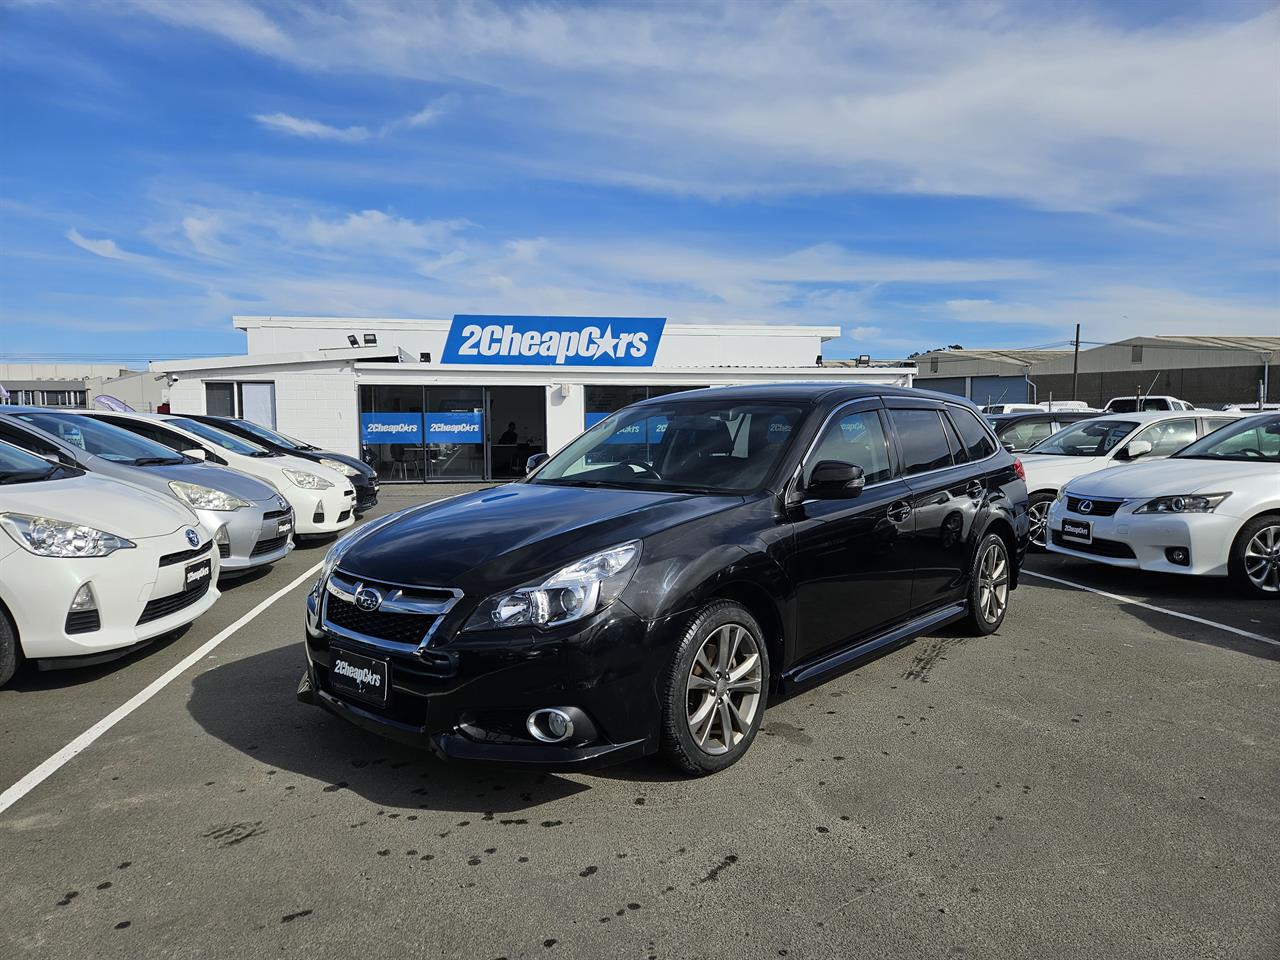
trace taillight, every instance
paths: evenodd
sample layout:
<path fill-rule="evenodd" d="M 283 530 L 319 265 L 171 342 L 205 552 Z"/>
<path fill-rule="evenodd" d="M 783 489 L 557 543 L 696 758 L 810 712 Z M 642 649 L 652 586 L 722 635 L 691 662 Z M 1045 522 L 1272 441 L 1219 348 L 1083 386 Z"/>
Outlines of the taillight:
<path fill-rule="evenodd" d="M 1020 479 L 1024 481 L 1026 480 L 1025 470 L 1019 458 L 1015 458 L 1014 465 L 1015 474 Z"/>

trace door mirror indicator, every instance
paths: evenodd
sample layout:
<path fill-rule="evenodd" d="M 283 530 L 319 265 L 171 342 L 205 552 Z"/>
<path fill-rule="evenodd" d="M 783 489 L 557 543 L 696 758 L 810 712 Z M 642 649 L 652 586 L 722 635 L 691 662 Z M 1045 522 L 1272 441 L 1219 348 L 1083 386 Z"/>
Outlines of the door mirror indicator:
<path fill-rule="evenodd" d="M 1134 460 L 1151 453 L 1153 447 L 1150 442 L 1142 440 L 1135 440 L 1128 444 L 1121 454 L 1119 458 L 1127 460 Z"/>
<path fill-rule="evenodd" d="M 806 489 L 808 495 L 816 499 L 849 499 L 859 497 L 865 485 L 865 475 L 862 467 L 842 461 L 825 460 L 820 462 L 812 469 Z"/>
<path fill-rule="evenodd" d="M 532 473 L 550 458 L 549 454 L 543 452 L 532 455 L 526 460 L 526 476 Z"/>

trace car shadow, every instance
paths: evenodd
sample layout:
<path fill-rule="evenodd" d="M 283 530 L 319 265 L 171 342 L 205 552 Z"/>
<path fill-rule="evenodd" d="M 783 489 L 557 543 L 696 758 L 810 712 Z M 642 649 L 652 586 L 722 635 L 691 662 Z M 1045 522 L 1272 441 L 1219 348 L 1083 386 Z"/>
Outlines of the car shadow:
<path fill-rule="evenodd" d="M 588 785 L 551 773 L 475 764 L 447 763 L 424 751 L 375 736 L 296 699 L 296 686 L 304 668 L 300 645 L 290 645 L 221 665 L 195 676 L 187 711 L 207 733 L 272 769 L 291 772 L 322 783 L 324 792 L 350 791 L 381 807 L 412 811 L 418 809 L 476 814 L 480 819 L 522 811 L 590 789 Z"/>
<path fill-rule="evenodd" d="M 33 692 L 67 688 L 89 683 L 119 671 L 136 662 L 155 655 L 184 636 L 190 628 L 190 624 L 160 636 L 120 657 L 97 664 L 82 666 L 64 666 L 53 669 L 40 669 L 34 662 L 24 661 L 15 675 L 4 688 L 5 693 Z"/>

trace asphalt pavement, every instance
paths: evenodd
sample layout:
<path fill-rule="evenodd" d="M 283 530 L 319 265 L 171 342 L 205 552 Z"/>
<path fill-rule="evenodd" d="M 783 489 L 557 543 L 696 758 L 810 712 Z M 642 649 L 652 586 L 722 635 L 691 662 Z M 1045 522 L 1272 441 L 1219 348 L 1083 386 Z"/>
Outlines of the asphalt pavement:
<path fill-rule="evenodd" d="M 0 813 L 0 957 L 349 957 L 540 958 L 897 957 L 1264 958 L 1280 954 L 1280 647 L 1153 609 L 1158 606 L 1280 641 L 1277 606 L 1235 598 L 1222 583 L 1125 575 L 1076 560 L 1037 556 L 1028 569 L 1145 602 L 1145 607 L 1027 576 L 998 635 L 978 639 L 951 630 L 918 640 L 825 685 L 769 708 L 763 733 L 745 760 L 714 778 L 687 781 L 652 759 L 590 774 L 560 776 L 445 763 L 356 730 L 293 699 L 302 666 L 301 614 L 308 576 Z M 114 665 L 60 673 L 26 673 L 0 693 L 0 791 L 13 786 L 103 718 L 319 562 L 327 545 L 303 545 L 268 574 L 229 586 L 216 608 L 180 636 Z M 384 488 L 383 510 L 442 490 Z"/>

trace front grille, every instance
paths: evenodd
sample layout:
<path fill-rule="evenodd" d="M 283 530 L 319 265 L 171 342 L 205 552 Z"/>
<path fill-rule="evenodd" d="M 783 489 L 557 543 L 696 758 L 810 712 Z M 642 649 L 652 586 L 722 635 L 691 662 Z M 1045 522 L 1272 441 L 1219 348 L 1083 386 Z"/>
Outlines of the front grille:
<path fill-rule="evenodd" d="M 250 555 L 251 557 L 255 557 L 270 553 L 282 548 L 287 541 L 288 534 L 272 538 L 258 541 L 252 549 Z"/>
<path fill-rule="evenodd" d="M 198 547 L 185 551 L 165 555 L 160 558 L 159 563 L 160 567 L 182 563 L 199 558 L 210 551 L 212 541 L 203 544 Z"/>
<path fill-rule="evenodd" d="M 286 508 L 286 509 L 271 511 L 264 513 L 264 523 L 268 521 L 283 519 L 289 516 L 292 510 Z"/>
<path fill-rule="evenodd" d="M 380 611 L 363 611 L 351 603 L 331 594 L 327 598 L 326 620 L 333 625 L 360 635 L 415 646 L 421 643 L 427 633 L 440 617 L 432 614 L 392 613 Z"/>
<path fill-rule="evenodd" d="M 69 612 L 66 618 L 64 630 L 68 634 L 82 634 L 97 631 L 101 625 L 99 613 L 96 609 L 90 610 Z"/>
<path fill-rule="evenodd" d="M 1064 538 L 1060 531 L 1054 530 L 1052 534 L 1052 541 L 1055 546 L 1060 546 L 1073 551 L 1120 559 L 1136 559 L 1136 553 L 1125 543 L 1111 540 L 1095 538 L 1091 543 L 1078 542 Z"/>
<path fill-rule="evenodd" d="M 218 548 L 220 558 L 225 559 L 230 556 L 230 547 L 229 543 L 219 543 Z"/>
<path fill-rule="evenodd" d="M 1087 516 L 1106 517 L 1113 516 L 1124 502 L 1119 500 L 1105 500 L 1067 495 L 1067 509 L 1071 512 Z M 1091 504 L 1091 508 L 1088 512 L 1080 510 L 1080 503 L 1086 501 Z"/>
<path fill-rule="evenodd" d="M 140 625 L 166 617 L 199 601 L 208 591 L 211 578 L 204 578 L 197 588 L 168 596 L 151 600 L 146 605 L 137 623 Z"/>

